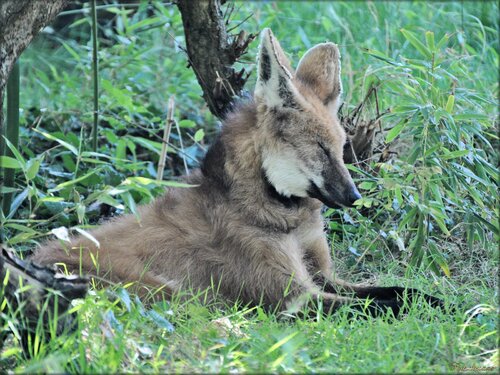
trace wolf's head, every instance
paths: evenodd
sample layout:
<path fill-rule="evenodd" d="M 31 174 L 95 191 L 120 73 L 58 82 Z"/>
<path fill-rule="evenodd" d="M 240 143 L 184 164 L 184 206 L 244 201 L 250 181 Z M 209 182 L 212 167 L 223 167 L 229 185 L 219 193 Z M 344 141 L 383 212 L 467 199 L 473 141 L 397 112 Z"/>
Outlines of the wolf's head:
<path fill-rule="evenodd" d="M 346 134 L 339 122 L 337 115 L 339 100 L 342 89 L 340 77 L 340 56 L 337 46 L 332 43 L 319 44 L 310 49 L 302 58 L 295 73 L 270 29 L 264 29 L 258 59 L 258 75 L 254 96 L 258 106 L 258 124 L 262 138 L 260 143 L 263 169 L 268 180 L 279 193 L 287 197 L 310 197 L 317 198 L 330 207 L 350 206 L 361 197 L 343 161 L 343 150 L 346 143 Z"/>

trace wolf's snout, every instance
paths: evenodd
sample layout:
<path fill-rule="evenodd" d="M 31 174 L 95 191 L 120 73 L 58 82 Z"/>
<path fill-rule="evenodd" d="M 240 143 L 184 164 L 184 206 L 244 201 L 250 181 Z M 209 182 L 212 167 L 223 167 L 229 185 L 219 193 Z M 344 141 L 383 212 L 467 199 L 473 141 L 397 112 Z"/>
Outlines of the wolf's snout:
<path fill-rule="evenodd" d="M 349 188 L 346 194 L 348 205 L 350 207 L 352 207 L 355 201 L 361 198 L 361 195 L 357 189 L 356 186 L 351 186 L 353 187 Z"/>
<path fill-rule="evenodd" d="M 320 188 L 312 181 L 308 190 L 308 195 L 313 198 L 319 199 L 321 201 L 326 205 L 332 208 L 348 207 L 352 207 L 355 201 L 361 198 L 361 196 L 355 185 L 351 183 L 348 187 L 343 189 L 336 186 L 332 184 L 326 183 L 324 187 Z"/>

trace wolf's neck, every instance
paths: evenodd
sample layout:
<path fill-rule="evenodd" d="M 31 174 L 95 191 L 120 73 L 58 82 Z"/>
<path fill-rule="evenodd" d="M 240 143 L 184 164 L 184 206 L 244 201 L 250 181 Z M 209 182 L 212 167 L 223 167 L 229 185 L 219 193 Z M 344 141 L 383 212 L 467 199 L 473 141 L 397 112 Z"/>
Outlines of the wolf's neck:
<path fill-rule="evenodd" d="M 259 226 L 281 231 L 287 232 L 298 226 L 311 212 L 319 207 L 317 201 L 307 198 L 287 197 L 279 193 L 269 181 L 262 168 L 262 160 L 258 143 L 261 136 L 256 124 L 257 118 L 255 105 L 248 103 L 229 115 L 226 121 L 222 132 L 210 148 L 202 164 L 202 172 L 211 189 L 217 189 L 227 200 L 231 207 L 247 221 Z"/>
<path fill-rule="evenodd" d="M 296 208 L 300 206 L 304 198 L 296 196 L 286 196 L 278 192 L 277 190 L 271 183 L 262 169 L 261 171 L 261 177 L 263 181 L 264 189 L 264 194 L 266 194 L 268 199 L 275 204 L 282 205 L 287 208 L 291 209 Z"/>

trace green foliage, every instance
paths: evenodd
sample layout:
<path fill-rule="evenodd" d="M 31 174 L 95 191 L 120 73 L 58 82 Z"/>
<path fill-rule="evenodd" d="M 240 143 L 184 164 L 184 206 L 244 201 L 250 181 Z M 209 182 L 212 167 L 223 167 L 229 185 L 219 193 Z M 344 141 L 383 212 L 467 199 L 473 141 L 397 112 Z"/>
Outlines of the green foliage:
<path fill-rule="evenodd" d="M 375 76 L 382 90 L 389 95 L 397 97 L 397 102 L 385 118 L 392 127 L 386 134 L 386 142 L 397 140 L 406 146 L 408 151 L 401 158 L 390 163 L 380 163 L 376 164 L 377 174 L 364 178 L 361 186 L 367 193 L 360 204 L 380 207 L 393 218 L 399 236 L 412 237 L 407 249 L 411 254 L 411 265 L 419 265 L 424 260 L 437 272 L 439 266 L 449 277 L 449 267 L 437 244 L 438 239 L 453 236 L 465 239 L 471 251 L 477 240 L 483 247 L 491 240 L 498 241 L 499 232 L 497 211 L 498 201 L 497 191 L 498 176 L 495 164 L 499 153 L 492 144 L 498 141 L 494 130 L 496 115 L 494 98 L 487 92 L 478 93 L 471 84 L 470 69 L 474 57 L 467 52 L 461 52 L 449 47 L 449 35 L 445 34 L 438 43 L 434 44 L 434 33 L 429 31 L 420 37 L 405 29 L 400 29 L 402 33 L 418 58 L 408 58 L 402 54 L 413 51 L 402 51 L 398 58 L 394 59 L 378 51 L 368 50 L 371 55 L 391 66 L 390 70 L 383 70 Z M 487 53 L 493 55 L 492 60 L 499 59 L 495 49 L 489 49 Z"/>
<path fill-rule="evenodd" d="M 181 89 L 186 93 L 182 98 L 181 113 L 175 114 L 184 133 L 178 135 L 174 130 L 167 150 L 174 166 L 183 158 L 190 168 L 196 165 L 204 150 L 200 145 L 204 137 L 204 129 L 196 129 L 196 124 L 211 125 L 214 120 L 204 121 L 209 115 L 200 96 L 201 92 L 192 72 L 184 66 L 185 58 L 178 46 L 182 38 L 169 38 L 173 30 L 161 30 L 167 23 L 175 25 L 174 34 L 182 35 L 182 23 L 176 9 L 157 3 L 150 18 L 146 12 L 147 4 L 142 4 L 132 16 L 131 10 L 118 7 L 103 7 L 100 16 L 113 15 L 116 26 L 114 30 L 101 26 L 102 45 L 110 45 L 99 49 L 101 94 L 100 98 L 100 127 L 99 150 L 91 152 L 90 141 L 91 130 L 94 125 L 92 79 L 94 66 L 88 52 L 92 50 L 90 34 L 86 35 L 89 45 L 56 33 L 43 34 L 23 56 L 22 89 L 22 141 L 20 151 L 14 157 L 2 158 L 1 165 L 18 171 L 16 195 L 3 223 L 9 245 L 21 245 L 21 249 L 45 236 L 50 227 L 64 225 L 69 227 L 94 223 L 106 212 L 134 212 L 137 204 L 146 203 L 159 194 L 166 182 L 156 182 L 156 166 L 161 148 L 161 137 L 167 97 Z M 66 32 L 81 35 L 72 30 L 91 23 L 91 18 L 82 14 Z M 172 178 L 171 186 L 182 186 L 176 181 L 179 171 L 166 168 L 165 175 Z M 49 60 L 31 51 L 46 51 L 52 54 L 51 49 L 57 57 Z M 185 136 L 192 140 L 181 153 L 179 141 Z"/>
<path fill-rule="evenodd" d="M 498 241 L 498 143 L 497 131 L 498 3 L 372 2 L 264 2 L 237 2 L 228 27 L 235 26 L 253 12 L 242 28 L 252 33 L 269 26 L 296 63 L 308 47 L 327 39 L 340 44 L 345 110 L 352 110 L 372 85 L 377 86 L 380 110 L 391 109 L 382 119 L 384 141 L 399 152 L 396 158 L 382 163 L 372 159 L 362 168 L 353 166 L 363 196 L 357 210 L 327 210 L 336 259 L 351 276 L 363 279 L 372 274 L 386 275 L 381 284 L 406 284 L 448 296 L 460 309 L 446 314 L 416 306 L 405 320 L 348 320 L 346 309 L 332 318 L 287 321 L 272 314 L 229 306 L 202 306 L 198 301 L 162 303 L 147 308 L 120 286 L 92 292 L 84 301 L 77 302 L 80 330 L 37 344 L 37 353 L 32 360 L 23 359 L 16 335 L 2 352 L 0 365 L 26 372 L 220 371 L 431 372 L 455 371 L 458 366 L 495 366 L 496 305 L 496 248 Z M 75 232 L 89 229 L 101 219 L 127 212 L 136 213 L 136 207 L 161 194 L 165 186 L 183 186 L 178 178 L 186 168 L 195 168 L 219 126 L 206 107 L 192 69 L 186 68 L 182 22 L 175 7 L 158 2 L 127 6 L 116 3 L 97 6 L 99 22 L 99 138 L 96 152 L 90 147 L 94 105 L 90 3 L 63 30 L 46 29 L 21 58 L 21 134 L 19 151 L 7 143 L 12 155 L 0 157 L 0 165 L 16 173 L 16 187 L 1 190 L 15 195 L 2 221 L 8 245 L 27 253 L 55 227 L 66 227 Z M 155 181 L 168 99 L 175 94 L 177 127 L 172 127 L 165 174 L 167 181 Z M 251 70 L 257 47 L 256 41 L 240 63 Z M 412 272 L 411 282 L 401 278 L 404 271 Z"/>

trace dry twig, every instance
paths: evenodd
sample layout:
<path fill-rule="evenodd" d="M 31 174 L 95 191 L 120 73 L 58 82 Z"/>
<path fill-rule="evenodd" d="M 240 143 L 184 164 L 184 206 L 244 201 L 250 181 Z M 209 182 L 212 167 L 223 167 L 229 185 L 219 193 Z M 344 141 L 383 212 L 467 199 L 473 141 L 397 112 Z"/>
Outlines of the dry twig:
<path fill-rule="evenodd" d="M 171 129 L 174 122 L 173 116 L 174 116 L 175 101 L 175 97 L 171 96 L 168 103 L 167 117 L 166 120 L 165 125 L 162 142 L 162 148 L 159 161 L 157 175 L 157 180 L 160 181 L 163 179 L 163 175 L 165 167 L 165 163 L 167 154 L 168 141 L 170 136 Z"/>

